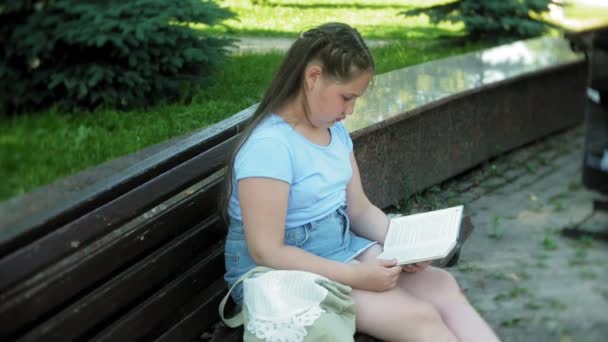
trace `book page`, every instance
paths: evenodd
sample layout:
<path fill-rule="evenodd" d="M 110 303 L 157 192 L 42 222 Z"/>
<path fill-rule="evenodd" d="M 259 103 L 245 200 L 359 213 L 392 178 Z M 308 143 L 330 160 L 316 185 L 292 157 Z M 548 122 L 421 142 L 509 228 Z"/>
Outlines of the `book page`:
<path fill-rule="evenodd" d="M 384 252 L 378 257 L 383 259 L 397 258 L 400 264 L 403 263 L 440 258 L 447 254 L 456 244 L 459 232 L 460 222 L 462 218 L 463 206 L 455 207 L 401 217 L 394 218 L 390 221 L 389 230 L 385 239 Z"/>
<path fill-rule="evenodd" d="M 383 259 L 397 259 L 397 263 L 400 265 L 413 263 L 443 258 L 450 252 L 453 246 L 447 246 L 444 244 L 440 245 L 428 245 L 424 248 L 391 249 L 382 253 L 379 257 Z"/>
<path fill-rule="evenodd" d="M 462 206 L 455 207 L 401 217 L 394 218 L 390 222 L 389 231 L 385 240 L 385 248 L 397 247 L 415 247 L 423 244 L 432 243 L 440 241 L 448 241 L 457 238 L 459 223 L 461 218 Z"/>

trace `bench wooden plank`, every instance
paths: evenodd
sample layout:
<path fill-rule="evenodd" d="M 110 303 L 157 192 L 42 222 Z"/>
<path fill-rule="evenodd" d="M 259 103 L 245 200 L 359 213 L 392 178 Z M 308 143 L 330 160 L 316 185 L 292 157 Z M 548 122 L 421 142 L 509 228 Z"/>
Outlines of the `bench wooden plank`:
<path fill-rule="evenodd" d="M 76 294 L 102 279 L 107 278 L 110 273 L 125 266 L 153 248 L 157 248 L 159 244 L 180 234 L 196 224 L 203 218 L 209 216 L 216 209 L 215 198 L 221 186 L 221 178 L 206 186 L 136 227 L 128 231 L 120 230 L 112 234 L 118 236 L 109 240 L 101 240 L 86 248 L 81 250 L 65 259 L 6 292 L 0 294 L 0 317 L 10 317 L 13 322 L 12 327 L 18 327 L 14 314 L 15 308 L 22 309 L 29 309 L 37 311 L 40 316 L 45 312 L 50 311 L 56 306 L 68 300 Z M 7 334 L 7 325 L 0 327 L 0 336 Z M 26 315 L 30 321 L 36 318 Z"/>
<path fill-rule="evenodd" d="M 225 327 L 219 330 L 212 329 L 212 325 L 216 325 L 219 320 L 218 309 L 221 300 L 227 292 L 227 288 L 223 279 L 218 279 L 214 284 L 207 289 L 191 302 L 188 308 L 183 312 L 187 313 L 179 317 L 162 335 L 153 340 L 156 342 L 163 342 L 184 341 L 189 340 L 188 336 L 200 336 L 202 331 L 212 330 L 214 341 L 231 342 L 242 341 L 243 329 L 230 329 Z"/>
<path fill-rule="evenodd" d="M 123 310 L 128 309 L 131 304 L 136 302 L 165 282 L 169 281 L 182 271 L 179 267 L 184 267 L 193 261 L 198 254 L 204 253 L 207 247 L 221 239 L 222 231 L 218 226 L 217 218 L 209 218 L 203 223 L 193 228 L 166 246 L 159 249 L 98 288 L 93 290 L 71 305 L 59 312 L 53 313 L 52 317 L 41 325 L 33 329 L 25 336 L 25 340 L 36 340 L 41 338 L 54 340 L 67 341 L 84 333 L 93 327 L 97 322 L 102 321 Z M 27 325 L 46 312 L 54 310 L 56 305 L 63 304 L 52 297 L 32 296 L 26 293 L 20 296 L 21 301 L 17 301 L 19 305 L 12 305 L 0 314 L 0 321 L 10 321 L 11 324 L 0 327 L 2 336 L 9 335 L 19 328 Z M 74 295 L 80 292 L 63 292 L 64 296 Z M 206 284 L 203 280 L 201 285 Z"/>
<path fill-rule="evenodd" d="M 179 312 L 180 308 L 188 303 L 199 293 L 219 278 L 222 278 L 224 271 L 224 262 L 223 257 L 224 245 L 221 241 L 209 248 L 210 252 L 203 260 L 199 262 L 190 270 L 169 284 L 158 291 L 151 297 L 110 326 L 95 336 L 91 341 L 123 341 L 150 340 L 143 337 L 155 330 L 158 324 L 170 319 L 173 314 Z M 202 327 L 206 322 L 200 322 Z"/>
<path fill-rule="evenodd" d="M 67 301 L 76 294 L 98 282 L 117 270 L 123 268 L 166 241 L 173 238 L 199 223 L 202 218 L 210 216 L 217 207 L 214 200 L 221 186 L 221 178 L 199 190 L 153 217 L 128 231 L 117 230 L 117 234 L 122 238 L 115 238 L 109 241 L 101 240 L 61 261 L 62 262 L 41 272 L 32 279 L 22 283 L 6 292 L 0 295 L 0 317 L 16 307 L 29 307 L 36 306 L 36 311 L 45 312 L 62 303 Z M 0 326 L 0 336 L 5 333 Z M 7 317 L 12 317 L 9 312 Z"/>
<path fill-rule="evenodd" d="M 207 177 L 221 168 L 235 140 L 231 138 L 208 151 L 163 174 L 139 187 L 96 209 L 86 215 L 48 235 L 0 259 L 0 290 L 4 290 L 9 286 L 38 270 L 83 247 L 94 239 L 108 233 L 117 227 L 138 216 L 189 186 Z"/>
<path fill-rule="evenodd" d="M 77 292 L 124 264 L 163 241 L 180 234 L 190 227 L 200 222 L 201 218 L 211 216 L 216 210 L 215 198 L 221 189 L 222 179 L 217 179 L 201 188 L 150 218 L 138 223 L 135 227 L 126 230 L 122 227 L 110 234 L 118 237 L 110 240 L 102 238 L 51 267 L 37 274 L 34 279 L 23 282 L 5 292 L 0 294 L 0 303 L 8 300 L 31 288 L 36 287 L 36 291 L 29 294 L 39 296 L 56 282 L 64 278 L 71 280 L 60 286 L 68 286 L 63 292 Z M 56 291 L 52 296 L 59 296 Z M 176 227 L 175 222 L 180 222 Z M 124 239 L 118 238 L 124 235 Z M 115 257 L 120 254 L 120 258 Z"/>

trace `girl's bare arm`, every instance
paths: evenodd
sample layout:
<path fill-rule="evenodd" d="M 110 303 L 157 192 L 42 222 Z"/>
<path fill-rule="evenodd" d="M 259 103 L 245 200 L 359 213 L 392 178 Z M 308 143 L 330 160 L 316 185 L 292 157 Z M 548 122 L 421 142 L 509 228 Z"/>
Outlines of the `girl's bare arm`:
<path fill-rule="evenodd" d="M 245 236 L 250 255 L 256 264 L 270 267 L 276 269 L 285 269 L 309 271 L 321 275 L 352 287 L 378 291 L 383 291 L 394 287 L 396 283 L 396 271 L 388 263 L 366 264 L 346 264 L 322 258 L 295 247 L 284 244 L 284 232 L 289 190 L 289 184 L 282 181 L 268 178 L 254 177 L 240 180 L 238 185 L 240 204 L 243 217 Z"/>
<path fill-rule="evenodd" d="M 388 228 L 388 217 L 378 208 L 370 202 L 365 193 L 362 186 L 360 175 L 356 160 L 353 153 L 351 151 L 350 159 L 353 172 L 352 178 L 347 187 L 347 211 L 351 224 L 351 228 L 356 234 L 374 241 L 377 241 L 383 244 Z"/>

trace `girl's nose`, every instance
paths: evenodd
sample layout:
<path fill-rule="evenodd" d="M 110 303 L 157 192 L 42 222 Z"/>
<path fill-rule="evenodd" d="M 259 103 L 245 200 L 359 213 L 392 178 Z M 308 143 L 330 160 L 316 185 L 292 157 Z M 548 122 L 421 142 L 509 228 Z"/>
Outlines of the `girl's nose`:
<path fill-rule="evenodd" d="M 351 104 L 347 104 L 347 105 L 344 112 L 345 115 L 351 115 L 354 109 L 354 100 Z"/>

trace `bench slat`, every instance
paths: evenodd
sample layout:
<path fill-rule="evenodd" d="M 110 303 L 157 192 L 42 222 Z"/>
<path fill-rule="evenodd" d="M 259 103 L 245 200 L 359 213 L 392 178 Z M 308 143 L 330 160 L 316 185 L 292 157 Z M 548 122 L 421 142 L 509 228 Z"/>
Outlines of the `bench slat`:
<path fill-rule="evenodd" d="M 200 336 L 202 331 L 208 330 L 210 326 L 214 324 L 219 319 L 218 312 L 219 303 L 226 293 L 227 289 L 226 284 L 223 279 L 219 279 L 197 297 L 193 299 L 184 315 L 179 316 L 172 326 L 154 340 L 156 342 L 163 342 L 186 341 L 191 340 L 193 336 Z M 242 341 L 243 329 L 230 329 L 226 328 L 221 331 L 221 335 L 216 335 L 218 332 L 214 332 L 215 341 L 228 342 L 233 342 Z"/>
<path fill-rule="evenodd" d="M 180 234 L 199 223 L 201 218 L 212 216 L 212 211 L 216 209 L 214 200 L 221 186 L 221 180 L 217 180 L 211 184 L 197 191 L 188 197 L 179 201 L 150 219 L 146 220 L 128 231 L 117 230 L 123 238 L 114 238 L 109 241 L 103 239 L 63 260 L 58 264 L 46 269 L 38 274 L 33 278 L 21 283 L 4 293 L 0 294 L 0 315 L 14 307 L 25 306 L 32 306 L 35 298 L 36 310 L 43 313 L 68 300 L 77 293 L 108 276 L 113 272 L 124 267 L 160 244 Z M 3 332 L 0 327 L 0 337 Z"/>
<path fill-rule="evenodd" d="M 221 239 L 217 219 L 212 217 L 187 232 L 110 280 L 68 307 L 57 313 L 53 313 L 53 317 L 28 333 L 22 340 L 52 339 L 51 340 L 67 341 L 77 337 L 86 332 L 99 322 L 123 310 L 129 310 L 130 306 L 142 299 L 151 291 L 155 291 L 158 287 L 176 277 L 182 270 L 176 267 L 184 267 L 191 263 L 199 254 L 201 259 L 206 256 L 206 249 L 211 245 Z M 13 330 L 29 323 L 43 312 L 43 308 L 50 309 L 55 302 L 55 298 L 45 298 L 49 303 L 39 302 L 38 297 L 34 297 L 27 303 L 11 307 L 0 315 L 0 321 L 11 321 L 10 325 L 2 327 L 2 335 L 7 335 L 7 329 Z M 205 281 L 201 281 L 201 286 L 205 286 Z"/>
<path fill-rule="evenodd" d="M 224 246 L 222 241 L 209 248 L 211 253 L 190 270 L 157 292 L 143 303 L 95 336 L 91 341 L 132 341 L 140 339 L 155 328 L 158 324 L 171 319 L 174 314 L 179 313 L 181 307 L 187 304 L 199 293 L 223 275 L 224 271 L 224 262 L 223 258 Z M 204 322 L 201 322 L 201 331 L 203 328 Z"/>
<path fill-rule="evenodd" d="M 0 291 L 4 289 L 34 272 L 81 248 L 95 238 L 107 233 L 167 199 L 187 187 L 219 170 L 232 146 L 235 138 L 231 138 L 208 151 L 199 155 L 176 168 L 161 175 L 138 188 L 131 191 L 103 206 L 31 244 L 5 257 L 0 260 Z M 207 172 L 203 173 L 204 168 Z"/>

